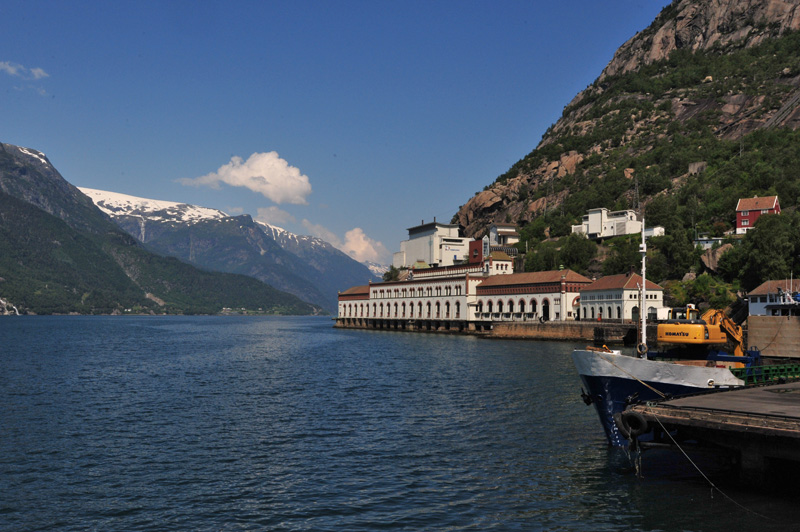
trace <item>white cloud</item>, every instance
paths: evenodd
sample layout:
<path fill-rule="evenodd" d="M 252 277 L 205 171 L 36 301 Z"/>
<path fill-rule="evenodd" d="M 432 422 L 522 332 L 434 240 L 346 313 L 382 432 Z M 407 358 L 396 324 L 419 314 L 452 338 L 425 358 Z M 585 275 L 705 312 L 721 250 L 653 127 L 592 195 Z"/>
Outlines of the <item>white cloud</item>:
<path fill-rule="evenodd" d="M 42 69 L 37 67 L 32 69 L 29 69 L 19 64 L 8 62 L 0 62 L 0 72 L 5 72 L 6 74 L 28 80 L 37 80 L 45 78 L 50 76 Z"/>
<path fill-rule="evenodd" d="M 12 76 L 20 76 L 21 65 L 18 65 L 7 62 L 0 62 L 0 71 L 4 72 Z"/>
<path fill-rule="evenodd" d="M 306 197 L 312 192 L 308 177 L 300 173 L 299 169 L 289 165 L 287 161 L 279 157 L 275 151 L 264 153 L 254 153 L 245 161 L 240 157 L 234 155 L 229 163 L 219 168 L 216 172 L 195 178 L 184 178 L 176 180 L 182 184 L 192 186 L 208 186 L 215 189 L 220 188 L 220 182 L 232 186 L 244 187 L 261 194 L 278 204 L 286 203 L 307 205 Z"/>
<path fill-rule="evenodd" d="M 384 257 L 388 256 L 388 251 L 382 243 L 368 237 L 361 228 L 355 228 L 345 233 L 345 243 L 342 250 L 359 262 L 368 261 L 381 262 Z"/>
<path fill-rule="evenodd" d="M 266 208 L 258 208 L 257 213 L 256 220 L 272 225 L 276 225 L 281 226 L 288 223 L 292 223 L 296 222 L 295 217 L 289 213 L 278 208 L 278 207 L 273 206 Z"/>
<path fill-rule="evenodd" d="M 316 224 L 304 219 L 302 223 L 305 228 L 311 234 L 328 242 L 335 247 L 347 254 L 355 260 L 359 262 L 370 261 L 379 262 L 383 262 L 389 255 L 388 251 L 382 243 L 368 237 L 361 228 L 355 228 L 346 232 L 344 242 L 335 234 L 323 226 Z"/>
<path fill-rule="evenodd" d="M 34 79 L 36 80 L 44 78 L 49 77 L 49 73 L 48 75 L 43 69 L 37 67 L 30 70 L 30 72 Z"/>

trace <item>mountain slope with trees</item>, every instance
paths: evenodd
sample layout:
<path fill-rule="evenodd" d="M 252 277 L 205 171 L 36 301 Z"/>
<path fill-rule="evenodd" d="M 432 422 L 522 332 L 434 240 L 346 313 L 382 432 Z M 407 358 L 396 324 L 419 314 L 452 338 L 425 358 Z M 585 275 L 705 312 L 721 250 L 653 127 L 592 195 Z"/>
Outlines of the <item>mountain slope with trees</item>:
<path fill-rule="evenodd" d="M 247 276 L 215 273 L 201 270 L 173 258 L 163 257 L 147 251 L 132 237 L 120 229 L 92 204 L 91 200 L 62 178 L 41 152 L 0 143 L 0 298 L 24 312 L 45 313 L 117 313 L 126 311 L 164 313 L 216 313 L 227 307 L 268 313 L 297 314 L 322 313 L 320 309 Z"/>
<path fill-rule="evenodd" d="M 795 210 L 800 194 L 800 79 L 800 2 L 776 0 L 677 0 L 663 9 L 652 25 L 626 42 L 594 83 L 581 92 L 566 106 L 560 119 L 544 135 L 538 146 L 466 203 L 453 218 L 469 236 L 481 236 L 492 222 L 519 224 L 524 248 L 551 257 L 543 262 L 552 264 L 560 259 L 553 253 L 589 208 L 604 207 L 613 210 L 643 207 L 648 226 L 664 225 L 667 236 L 651 239 L 651 262 L 647 276 L 657 282 L 681 278 L 700 263 L 692 241 L 697 232 L 722 235 L 734 227 L 736 200 L 757 195 L 778 195 L 784 211 Z M 614 268 L 594 264 L 594 271 L 628 269 L 631 264 L 631 239 L 619 239 L 599 252 Z M 729 264 L 728 279 L 741 280 L 744 288 L 778 272 L 762 271 L 761 276 L 743 275 Z M 560 242 L 539 249 L 545 239 L 561 238 Z"/>

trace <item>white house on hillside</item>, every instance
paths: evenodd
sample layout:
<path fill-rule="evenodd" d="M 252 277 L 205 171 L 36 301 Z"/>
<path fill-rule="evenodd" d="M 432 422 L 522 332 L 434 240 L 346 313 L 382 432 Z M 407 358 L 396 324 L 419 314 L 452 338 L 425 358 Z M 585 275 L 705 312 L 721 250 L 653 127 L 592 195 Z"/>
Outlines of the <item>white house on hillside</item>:
<path fill-rule="evenodd" d="M 515 225 L 511 224 L 493 224 L 489 230 L 489 235 L 490 245 L 495 246 L 510 246 L 519 242 L 520 238 L 519 234 Z"/>
<path fill-rule="evenodd" d="M 768 280 L 747 294 L 748 298 L 749 315 L 767 316 L 800 315 L 800 301 L 796 300 L 794 295 L 800 292 L 800 279 Z"/>
<path fill-rule="evenodd" d="M 630 234 L 642 233 L 642 222 L 638 220 L 635 210 L 610 211 L 605 208 L 595 208 L 589 210 L 587 214 L 583 216 L 582 224 L 572 226 L 572 233 L 578 233 L 586 235 L 590 239 L 595 240 Z M 664 228 L 659 226 L 645 230 L 645 236 L 664 236 Z"/>

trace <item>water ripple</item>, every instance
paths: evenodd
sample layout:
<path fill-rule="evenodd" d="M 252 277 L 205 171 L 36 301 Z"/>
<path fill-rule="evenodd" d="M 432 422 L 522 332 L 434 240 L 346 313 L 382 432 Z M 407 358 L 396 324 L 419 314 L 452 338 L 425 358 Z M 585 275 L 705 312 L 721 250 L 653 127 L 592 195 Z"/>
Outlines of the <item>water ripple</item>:
<path fill-rule="evenodd" d="M 707 488 L 662 476 L 648 482 L 637 480 L 624 460 L 608 452 L 593 412 L 578 400 L 579 384 L 569 360 L 569 344 L 485 341 L 467 337 L 332 330 L 329 320 L 314 318 L 142 318 L 26 317 L 0 320 L 5 347 L 0 356 L 0 529 L 9 530 L 594 530 L 727 530 L 748 520 L 708 496 Z M 775 511 L 793 517 L 794 510 L 781 505 Z"/>

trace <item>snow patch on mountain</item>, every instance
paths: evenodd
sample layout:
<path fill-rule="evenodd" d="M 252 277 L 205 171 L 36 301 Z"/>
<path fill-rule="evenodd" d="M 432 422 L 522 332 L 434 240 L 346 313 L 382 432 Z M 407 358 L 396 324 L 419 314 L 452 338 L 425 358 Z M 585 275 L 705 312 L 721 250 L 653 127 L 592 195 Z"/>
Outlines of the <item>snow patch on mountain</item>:
<path fill-rule="evenodd" d="M 192 224 L 205 220 L 226 218 L 230 216 L 220 210 L 181 203 L 150 199 L 137 197 L 124 194 L 82 187 L 78 187 L 80 191 L 89 197 L 97 207 L 110 216 L 140 216 L 152 221 L 172 221 Z"/>
<path fill-rule="evenodd" d="M 298 245 L 303 244 L 307 244 L 313 246 L 328 247 L 332 245 L 319 238 L 307 235 L 298 235 L 290 232 L 280 227 L 263 222 L 257 221 L 256 222 L 266 234 L 282 245 L 290 242 Z"/>
<path fill-rule="evenodd" d="M 372 274 L 376 276 L 380 280 L 386 272 L 390 269 L 389 266 L 382 264 L 370 261 L 365 261 L 361 263 L 368 268 Z"/>
<path fill-rule="evenodd" d="M 45 154 L 39 151 L 28 148 L 22 147 L 17 148 L 23 153 L 40 161 L 42 164 L 49 165 L 49 163 L 46 159 Z"/>

